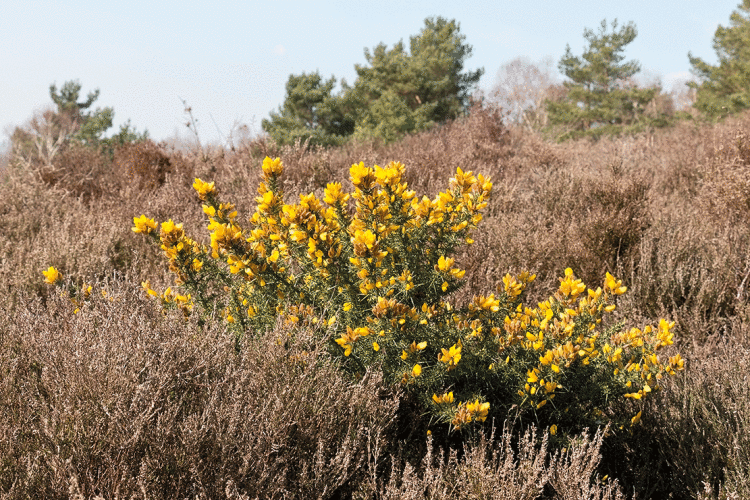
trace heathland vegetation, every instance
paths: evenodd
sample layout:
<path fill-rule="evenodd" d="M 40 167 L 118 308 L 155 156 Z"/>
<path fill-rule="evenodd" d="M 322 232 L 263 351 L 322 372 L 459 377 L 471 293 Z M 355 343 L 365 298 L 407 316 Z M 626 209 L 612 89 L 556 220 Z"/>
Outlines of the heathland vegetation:
<path fill-rule="evenodd" d="M 591 76 L 621 59 L 603 60 L 636 35 L 632 24 L 607 35 L 605 22 L 599 35 L 586 31 L 592 48 L 581 60 L 567 53 L 560 65 L 572 68 L 568 84 L 518 98 L 511 117 L 488 98 L 465 101 L 460 84 L 429 108 L 409 107 L 425 126 L 364 132 L 367 118 L 344 139 L 327 118 L 295 123 L 285 141 L 263 136 L 224 147 L 170 148 L 126 127 L 113 139 L 104 139 L 113 110 L 88 111 L 97 93 L 79 103 L 80 83 L 49 89 L 57 107 L 15 131 L 13 152 L 0 179 L 0 310 L 6 319 L 0 326 L 0 496 L 10 498 L 564 498 L 745 498 L 750 496 L 750 384 L 750 310 L 747 287 L 750 276 L 750 114 L 740 109 L 721 120 L 700 108 L 677 114 L 657 88 L 643 93 Z M 449 39 L 458 60 L 468 53 L 455 23 L 428 19 L 425 28 Z M 408 53 L 380 46 L 368 61 L 408 69 L 420 37 Z M 398 117 L 399 93 L 371 85 L 369 99 Z M 323 103 L 336 101 L 331 85 L 303 76 L 295 93 L 310 83 Z M 700 103 L 724 98 L 708 73 L 696 90 Z M 275 123 L 302 108 L 281 109 Z M 636 67 L 625 65 L 620 74 L 626 80 Z M 737 14 L 733 29 L 748 29 Z"/>

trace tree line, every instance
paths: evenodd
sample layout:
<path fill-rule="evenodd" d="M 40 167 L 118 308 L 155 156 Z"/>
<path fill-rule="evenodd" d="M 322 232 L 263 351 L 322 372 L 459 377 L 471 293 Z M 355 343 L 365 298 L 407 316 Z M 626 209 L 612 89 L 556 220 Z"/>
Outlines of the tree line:
<path fill-rule="evenodd" d="M 337 93 L 337 78 L 324 79 L 318 72 L 290 75 L 283 104 L 262 122 L 263 130 L 281 145 L 307 140 L 311 145 L 339 145 L 352 138 L 376 138 L 389 142 L 467 113 L 483 70 L 464 71 L 465 62 L 472 52 L 457 22 L 439 17 L 426 19 L 422 30 L 410 39 L 408 52 L 402 40 L 389 49 L 383 42 L 371 50 L 365 49 L 366 65 L 355 65 L 357 77 L 352 86 L 342 79 Z M 642 69 L 636 60 L 625 61 L 624 50 L 638 35 L 634 22 L 619 26 L 616 19 L 608 26 L 604 19 L 597 31 L 586 28 L 583 34 L 587 46 L 581 56 L 573 55 L 569 45 L 556 67 L 567 79 L 559 86 L 552 85 L 549 75 L 532 66 L 513 68 L 522 72 L 521 78 L 499 90 L 499 100 L 509 105 L 506 111 L 517 121 L 533 128 L 553 131 L 560 140 L 577 137 L 631 133 L 669 125 L 678 119 L 690 117 L 689 112 L 674 112 L 672 104 L 665 104 L 660 85 L 640 86 L 633 77 Z M 699 81 L 686 83 L 695 98 L 691 106 L 707 119 L 716 120 L 750 107 L 750 0 L 744 0 L 730 16 L 730 26 L 716 29 L 713 45 L 720 63 L 714 67 L 688 52 L 688 58 Z"/>
<path fill-rule="evenodd" d="M 477 94 L 476 89 L 485 69 L 464 70 L 465 63 L 473 52 L 456 21 L 439 17 L 426 19 L 419 34 L 409 37 L 408 49 L 402 40 L 390 47 L 383 43 L 364 51 L 366 64 L 354 64 L 357 76 L 351 86 L 345 79 L 325 78 L 317 72 L 289 75 L 284 102 L 262 122 L 262 129 L 278 144 L 293 144 L 298 141 L 321 146 L 341 145 L 353 138 L 393 142 L 406 134 L 418 132 L 466 114 Z M 609 27 L 604 19 L 597 32 L 588 28 L 582 33 L 588 45 L 580 57 L 573 54 L 569 45 L 556 67 L 567 79 L 560 85 L 554 85 L 549 73 L 516 60 L 506 67 L 507 73 L 488 100 L 501 101 L 512 120 L 534 129 L 551 131 L 561 140 L 575 137 L 630 133 L 668 125 L 681 118 L 690 117 L 688 113 L 675 113 L 662 104 L 661 85 L 639 86 L 633 78 L 642 68 L 636 60 L 625 61 L 624 49 L 638 34 L 633 21 L 620 26 L 615 18 Z M 111 150 L 118 145 L 145 140 L 148 132 L 138 133 L 128 122 L 112 137 L 103 137 L 112 126 L 114 111 L 110 107 L 91 109 L 99 94 L 98 88 L 82 99 L 80 81 L 67 81 L 59 90 L 53 83 L 49 94 L 56 107 L 31 120 L 27 127 L 16 127 L 10 138 L 14 153 L 51 158 L 62 145 L 74 144 Z M 692 106 L 704 119 L 716 120 L 750 107 L 750 0 L 744 0 L 731 15 L 729 27 L 718 26 L 712 43 L 719 62 L 714 66 L 688 52 L 688 58 L 698 81 L 686 83 L 694 95 Z"/>

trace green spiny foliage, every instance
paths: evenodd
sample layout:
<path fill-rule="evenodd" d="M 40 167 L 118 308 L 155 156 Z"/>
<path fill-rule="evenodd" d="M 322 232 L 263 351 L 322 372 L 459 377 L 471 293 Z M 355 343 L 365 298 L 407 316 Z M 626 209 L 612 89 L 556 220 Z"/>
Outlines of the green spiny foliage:
<path fill-rule="evenodd" d="M 144 216 L 134 219 L 133 231 L 146 234 L 160 243 L 182 292 L 155 292 L 146 281 L 146 292 L 189 315 L 197 308 L 204 319 L 218 309 L 238 338 L 251 332 L 262 334 L 282 321 L 293 328 L 317 326 L 328 339 L 329 353 L 340 360 L 342 368 L 357 378 L 370 370 L 382 371 L 385 382 L 408 388 L 442 431 L 467 430 L 491 417 L 503 420 L 515 413 L 524 421 L 549 426 L 556 438 L 610 421 L 634 426 L 641 414 L 632 409 L 613 413 L 610 401 L 637 400 L 658 389 L 658 379 L 684 367 L 679 355 L 660 360 L 658 350 L 672 343 L 672 324 L 662 319 L 658 326 L 625 330 L 602 323 L 604 315 L 615 309 L 614 299 L 627 289 L 607 272 L 603 288 L 589 289 L 568 268 L 555 295 L 533 308 L 523 305 L 523 292 L 535 276 L 525 272 L 515 277 L 507 274 L 494 293 L 475 297 L 467 304 L 450 304 L 450 295 L 461 287 L 465 271 L 456 267 L 452 255 L 460 245 L 473 243 L 471 233 L 478 227 L 493 184 L 480 175 L 458 169 L 448 188 L 433 199 L 419 198 L 403 181 L 404 165 L 394 162 L 383 168 L 354 164 L 350 171 L 354 193 L 345 193 L 340 183 L 328 183 L 322 202 L 312 194 L 301 196 L 298 204 L 286 204 L 283 199 L 280 159 L 263 161 L 264 179 L 258 189 L 257 208 L 247 224 L 239 223 L 234 205 L 220 201 L 215 184 L 196 179 L 194 185 L 209 219 L 210 245 L 202 245 L 185 235 L 181 225 L 169 220 L 157 231 L 157 222 Z M 53 282 L 59 278 L 50 268 L 47 277 Z"/>

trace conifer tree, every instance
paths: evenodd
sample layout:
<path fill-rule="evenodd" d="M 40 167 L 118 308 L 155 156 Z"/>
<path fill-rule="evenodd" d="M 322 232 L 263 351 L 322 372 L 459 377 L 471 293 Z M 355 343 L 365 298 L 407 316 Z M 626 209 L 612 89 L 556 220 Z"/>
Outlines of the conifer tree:
<path fill-rule="evenodd" d="M 624 47 L 635 39 L 637 32 L 634 23 L 630 22 L 618 30 L 617 19 L 612 22 L 612 32 L 607 34 L 607 22 L 603 20 L 598 34 L 589 29 L 584 29 L 584 37 L 589 45 L 581 57 L 573 56 L 569 44 L 557 67 L 570 80 L 563 83 L 567 90 L 567 96 L 559 101 L 546 101 L 550 124 L 566 125 L 570 130 L 559 138 L 564 139 L 586 135 L 597 137 L 602 135 L 636 131 L 647 125 L 666 125 L 666 117 L 660 116 L 656 118 L 645 116 L 646 107 L 660 91 L 659 87 L 639 88 L 631 79 L 641 68 L 637 61 L 622 62 L 624 58 L 622 54 Z"/>
<path fill-rule="evenodd" d="M 750 107 L 750 0 L 744 0 L 731 15 L 729 27 L 718 26 L 714 36 L 713 46 L 720 63 L 716 66 L 708 64 L 700 58 L 688 54 L 691 65 L 701 80 L 700 84 L 692 82 L 687 85 L 698 90 L 694 107 L 715 119 Z"/>
<path fill-rule="evenodd" d="M 59 90 L 55 84 L 49 85 L 50 96 L 56 109 L 49 109 L 35 116 L 26 127 L 16 126 L 10 138 L 13 151 L 18 155 L 25 158 L 44 157 L 47 164 L 63 148 L 73 145 L 96 148 L 101 148 L 111 156 L 114 148 L 118 145 L 146 140 L 149 136 L 147 131 L 139 133 L 130 124 L 130 120 L 120 126 L 120 131 L 109 138 L 104 137 L 105 132 L 111 128 L 114 116 L 113 107 L 90 109 L 99 96 L 99 88 L 89 93 L 85 100 L 79 101 L 82 85 L 75 79 L 64 83 Z"/>
<path fill-rule="evenodd" d="M 82 85 L 77 81 L 67 81 L 58 92 L 55 84 L 50 85 L 50 95 L 57 108 L 57 114 L 60 119 L 72 123 L 75 131 L 71 138 L 85 145 L 95 145 L 101 140 L 104 132 L 113 126 L 114 111 L 112 107 L 99 108 L 89 111 L 94 102 L 98 99 L 100 91 L 96 89 L 88 94 L 86 100 L 78 102 Z"/>
<path fill-rule="evenodd" d="M 269 120 L 264 120 L 262 126 L 278 143 L 289 144 L 298 139 L 309 139 L 311 144 L 340 144 L 352 135 L 365 138 L 376 137 L 388 142 L 408 133 L 426 129 L 433 125 L 461 115 L 468 108 L 470 93 L 483 73 L 483 69 L 467 72 L 463 72 L 464 60 L 471 55 L 472 47 L 465 43 L 458 22 L 439 17 L 426 19 L 424 27 L 418 35 L 410 37 L 409 51 L 401 40 L 390 49 L 382 42 L 371 51 L 365 48 L 366 65 L 355 65 L 357 78 L 352 87 L 342 80 L 340 93 L 332 94 L 336 83 L 335 77 L 325 81 L 317 73 L 311 74 L 291 75 L 287 83 L 285 101 L 278 112 L 271 112 Z"/>
<path fill-rule="evenodd" d="M 317 71 L 309 74 L 291 75 L 286 85 L 286 98 L 279 111 L 270 113 L 270 120 L 266 119 L 262 121 L 262 128 L 280 144 L 293 144 L 296 140 L 304 141 L 309 140 L 311 144 L 324 145 L 333 145 L 342 143 L 354 130 L 354 113 L 350 106 L 346 106 L 346 94 L 336 95 L 332 93 L 336 83 L 335 76 L 325 81 Z"/>

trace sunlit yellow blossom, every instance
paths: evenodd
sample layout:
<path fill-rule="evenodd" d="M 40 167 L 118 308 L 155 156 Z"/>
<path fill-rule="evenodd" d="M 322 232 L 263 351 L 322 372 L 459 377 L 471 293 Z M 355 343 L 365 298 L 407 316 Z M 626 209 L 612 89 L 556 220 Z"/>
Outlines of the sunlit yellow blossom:
<path fill-rule="evenodd" d="M 557 431 L 557 425 L 554 424 L 550 427 L 549 431 L 551 435 L 556 435 Z"/>
<path fill-rule="evenodd" d="M 345 203 L 349 198 L 349 194 L 343 192 L 341 183 L 336 182 L 332 183 L 328 183 L 324 193 L 324 200 L 330 207 L 339 203 Z"/>
<path fill-rule="evenodd" d="M 449 348 L 451 349 L 441 349 L 442 355 L 438 353 L 438 360 L 448 365 L 448 371 L 454 369 L 461 358 L 461 352 L 462 346 L 455 344 Z"/>
<path fill-rule="evenodd" d="M 436 395 L 438 394 L 433 394 L 432 398 L 435 403 L 440 404 L 449 403 L 453 403 L 454 399 L 454 396 L 452 391 L 439 396 Z"/>
<path fill-rule="evenodd" d="M 631 420 L 631 425 L 635 425 L 636 424 L 640 421 L 642 414 L 642 413 L 640 410 Z"/>
<path fill-rule="evenodd" d="M 276 249 L 275 248 L 269 257 L 268 256 L 268 261 L 272 263 L 276 263 L 278 260 L 280 256 L 280 254 L 278 250 Z"/>
<path fill-rule="evenodd" d="M 350 170 L 350 177 L 353 184 L 357 187 L 363 189 L 369 189 L 375 180 L 374 171 L 370 168 L 365 166 L 363 162 L 358 163 L 360 164 L 353 164 Z"/>
<path fill-rule="evenodd" d="M 443 272 L 447 272 L 453 264 L 455 259 L 451 258 L 446 258 L 442 255 L 439 259 L 438 264 L 434 267 L 438 270 Z"/>
<path fill-rule="evenodd" d="M 150 233 L 158 227 L 156 223 L 153 219 L 147 218 L 144 214 L 139 217 L 133 219 L 134 223 L 134 227 L 131 228 L 133 232 L 146 234 Z"/>
<path fill-rule="evenodd" d="M 45 277 L 45 282 L 49 284 L 53 284 L 62 278 L 61 274 L 52 266 L 47 270 L 42 272 Z"/>
<path fill-rule="evenodd" d="M 368 230 L 365 231 L 357 230 L 352 240 L 354 247 L 355 255 L 362 257 L 362 256 L 366 256 L 368 251 L 373 249 L 376 243 L 376 236 L 372 231 Z"/>
<path fill-rule="evenodd" d="M 416 378 L 417 377 L 421 374 L 422 370 L 421 366 L 418 364 L 416 364 L 412 369 L 412 376 Z"/>
<path fill-rule="evenodd" d="M 607 271 L 605 281 L 605 290 L 609 289 L 613 294 L 617 295 L 621 295 L 627 291 L 627 287 L 622 286 L 622 280 L 617 280 Z"/>
<path fill-rule="evenodd" d="M 573 299 L 577 298 L 586 288 L 580 279 L 576 279 L 571 268 L 566 268 L 565 273 L 565 278 L 560 279 L 561 283 L 558 293 L 564 297 L 569 297 Z"/>
<path fill-rule="evenodd" d="M 273 174 L 279 175 L 283 172 L 283 164 L 280 158 L 271 159 L 268 155 L 263 161 L 262 166 L 263 173 L 269 176 Z"/>
<path fill-rule="evenodd" d="M 679 354 L 676 355 L 669 358 L 669 363 L 674 369 L 681 370 L 684 368 L 684 361 Z"/>
<path fill-rule="evenodd" d="M 159 296 L 157 292 L 150 288 L 150 284 L 149 281 L 144 281 L 146 282 L 142 282 L 142 286 L 148 295 L 155 297 Z"/>
<path fill-rule="evenodd" d="M 480 403 L 478 399 L 473 403 L 467 403 L 467 409 L 472 415 L 475 420 L 481 422 L 486 420 L 490 404 L 489 402 Z"/>
<path fill-rule="evenodd" d="M 201 201 L 206 201 L 208 195 L 215 192 L 214 182 L 207 183 L 196 177 L 193 184 L 193 188 L 194 188 L 198 194 Z"/>

